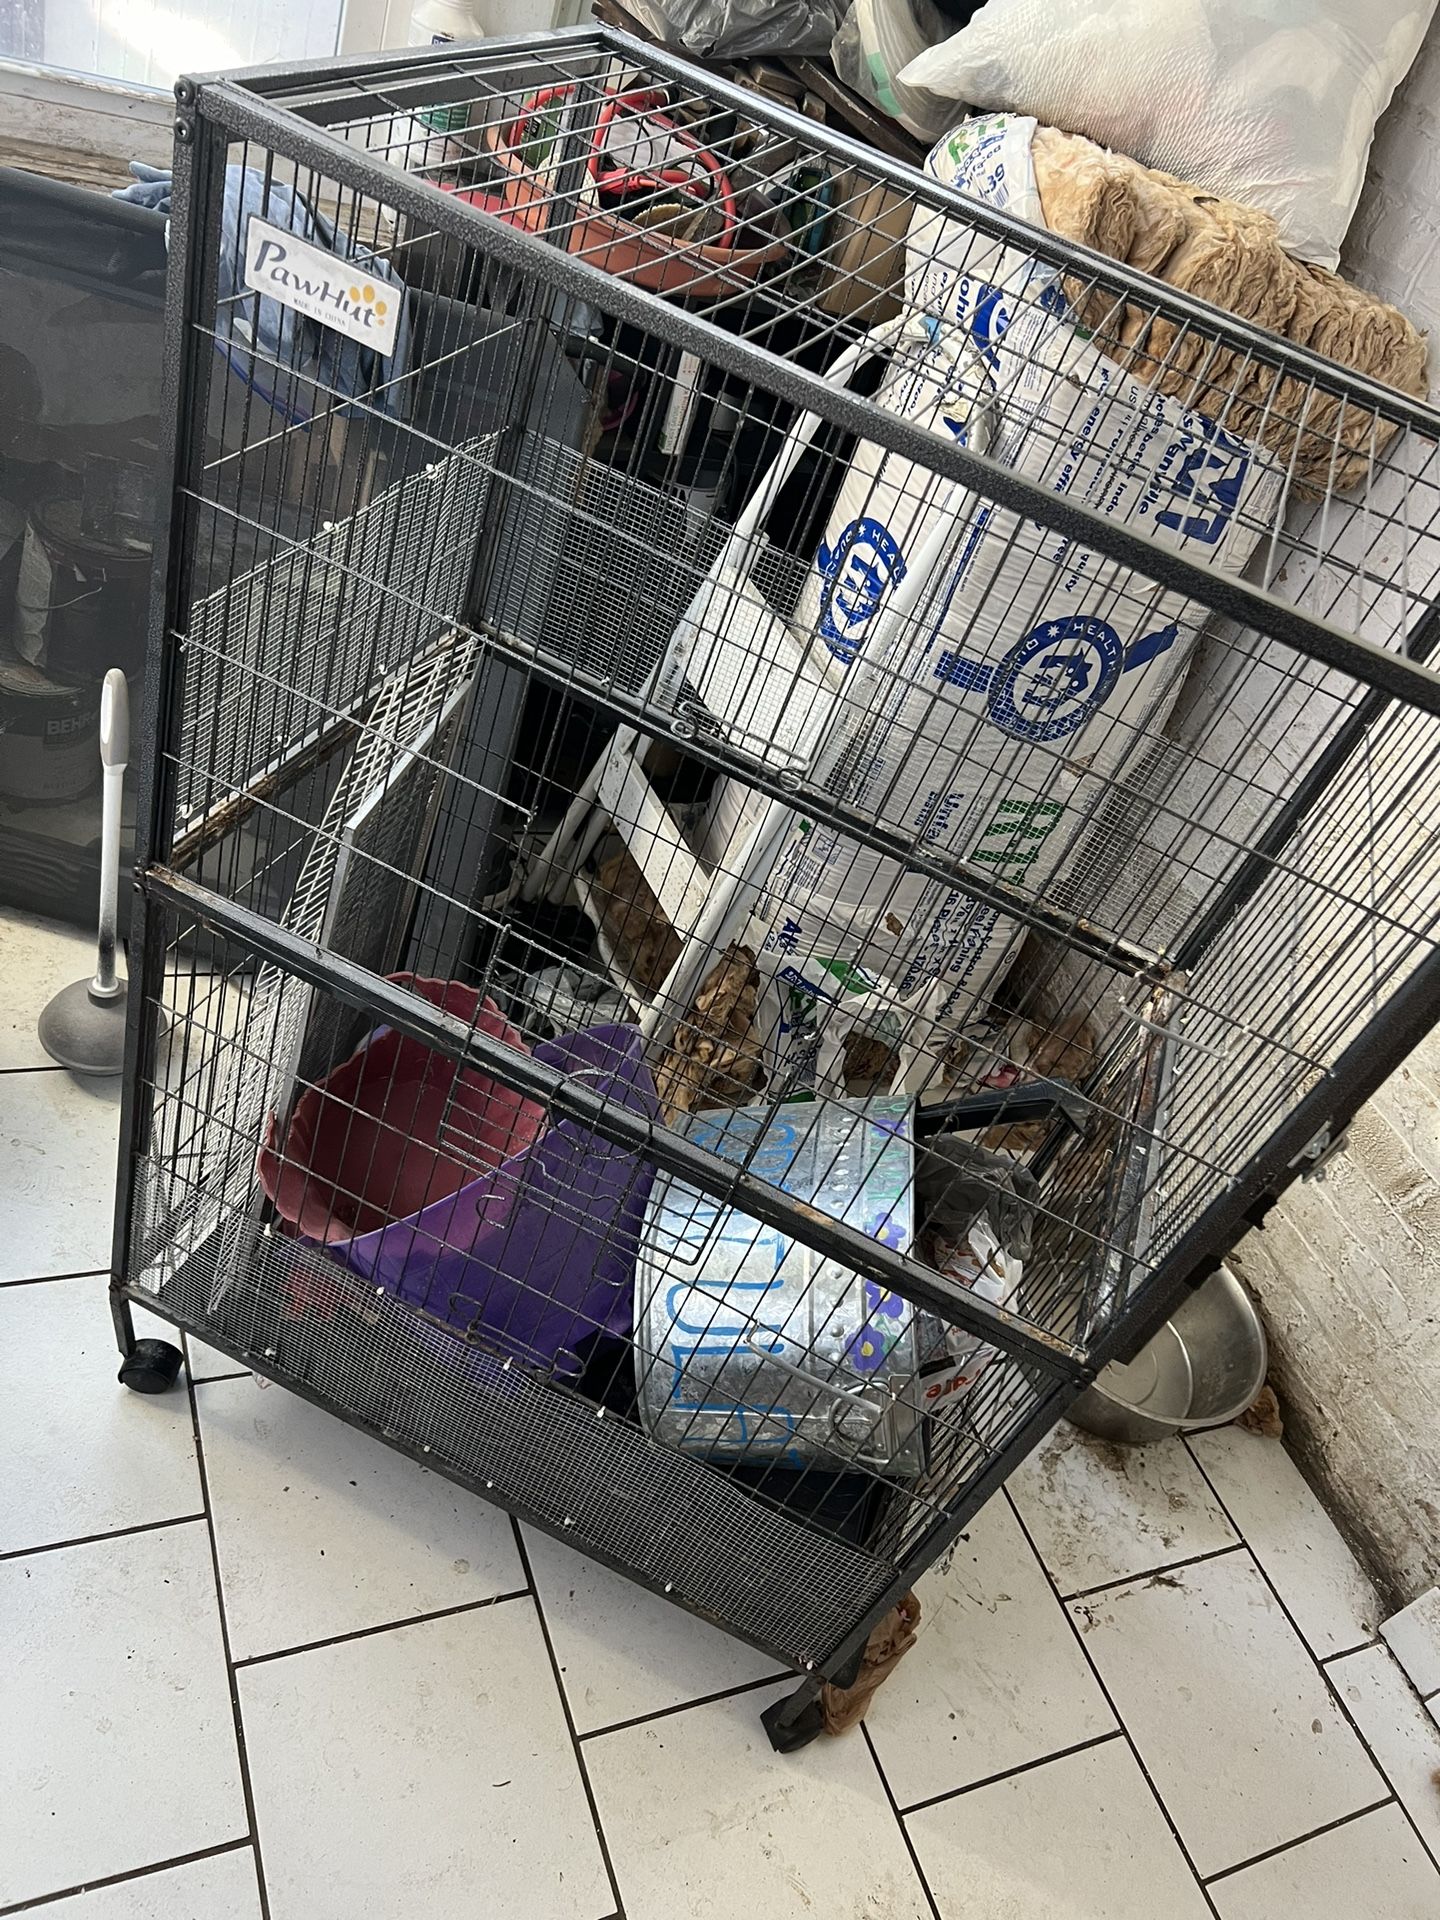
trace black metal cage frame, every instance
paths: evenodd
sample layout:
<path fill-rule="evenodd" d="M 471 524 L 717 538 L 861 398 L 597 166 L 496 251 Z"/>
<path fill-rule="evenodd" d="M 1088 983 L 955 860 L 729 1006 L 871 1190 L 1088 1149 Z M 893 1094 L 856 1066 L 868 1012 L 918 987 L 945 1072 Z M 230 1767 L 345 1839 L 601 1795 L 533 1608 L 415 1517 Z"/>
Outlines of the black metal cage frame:
<path fill-rule="evenodd" d="M 354 89 L 382 81 L 387 104 L 409 110 L 484 94 L 484 64 L 514 54 L 564 58 L 569 70 L 620 58 L 748 116 L 762 111 L 745 91 L 610 30 L 581 29 L 551 38 L 263 69 L 178 85 L 166 340 L 167 448 L 175 477 L 171 520 L 157 543 L 140 795 L 120 1193 L 113 1252 L 112 1305 L 121 1352 L 135 1355 L 135 1302 L 627 1574 L 751 1639 L 806 1676 L 770 1727 L 777 1744 L 794 1744 L 822 1680 L 852 1673 L 870 1631 L 1109 1361 L 1132 1355 L 1287 1188 L 1341 1137 L 1350 1118 L 1432 1025 L 1440 1008 L 1440 948 L 1432 939 L 1331 1062 L 1175 1234 L 1139 1286 L 1115 1282 L 1121 1309 L 1061 1333 L 955 1286 L 920 1261 L 810 1208 L 670 1126 L 611 1105 L 583 1082 L 492 1037 L 189 871 L 223 820 L 176 835 L 186 633 L 195 594 L 198 497 L 215 360 L 194 323 L 216 303 L 220 205 L 229 145 L 247 140 L 393 209 L 492 264 L 696 355 L 835 429 L 865 438 L 1128 567 L 1355 683 L 1357 702 L 1177 947 L 1166 953 L 1066 912 L 974 863 L 903 838 L 798 776 L 738 756 L 703 731 L 683 744 L 700 765 L 742 774 L 758 793 L 818 810 L 854 843 L 905 862 L 1112 971 L 1145 1014 L 1125 1063 L 1128 1130 L 1106 1188 L 1106 1259 L 1133 1230 L 1152 1176 L 1159 1101 L 1189 974 L 1266 885 L 1311 812 L 1380 724 L 1403 712 L 1440 717 L 1440 677 L 1429 669 L 1437 615 L 1422 608 L 1399 647 L 1381 646 L 1237 576 L 1220 574 L 1035 483 L 984 453 L 883 412 L 808 368 L 509 226 L 331 133 L 354 111 Z M 177 928 L 207 929 L 212 940 L 521 1093 L 925 1309 L 994 1343 L 1027 1381 L 1026 1401 L 891 1561 L 834 1544 L 811 1549 L 786 1515 L 733 1499 L 712 1513 L 734 1563 L 724 1576 L 697 1563 L 698 1546 L 673 1536 L 645 1556 L 566 1508 L 562 1444 L 529 1489 L 505 1477 L 504 1462 L 533 1445 L 536 1419 L 562 1420 L 564 1445 L 598 1446 L 597 1427 L 477 1378 L 475 1427 L 461 1447 L 346 1399 L 346 1375 L 295 1363 L 275 1340 L 236 1337 L 209 1314 L 195 1256 L 158 1292 L 138 1279 L 147 1243 L 145 1169 L 154 1113 L 167 961 Z M 1440 443 L 1440 414 L 1106 259 L 1037 231 L 768 102 L 765 122 L 995 241 L 1019 242 L 1041 259 L 1360 408 L 1401 431 Z M 482 635 L 490 655 L 653 735 L 663 729 L 647 698 L 494 628 Z M 698 1470 L 608 1423 L 614 1497 L 680 1505 L 697 1497 Z M 785 1556 L 795 1627 L 784 1636 L 739 1604 L 739 1593 L 775 1555 Z M 264 1258 L 303 1267 L 322 1255 L 273 1240 Z M 390 1394 L 403 1395 L 406 1368 L 425 1364 L 396 1345 Z M 578 175 L 561 170 L 556 200 L 578 191 Z M 359 1339 L 402 1341 L 392 1326 L 372 1326 Z"/>

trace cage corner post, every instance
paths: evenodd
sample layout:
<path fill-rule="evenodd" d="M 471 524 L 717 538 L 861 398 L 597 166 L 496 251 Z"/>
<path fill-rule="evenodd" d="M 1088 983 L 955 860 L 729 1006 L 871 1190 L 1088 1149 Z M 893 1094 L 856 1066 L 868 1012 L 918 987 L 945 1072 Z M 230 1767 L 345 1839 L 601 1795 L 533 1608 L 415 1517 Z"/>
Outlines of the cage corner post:
<path fill-rule="evenodd" d="M 763 1710 L 761 1720 L 773 1750 L 782 1755 L 788 1755 L 808 1745 L 825 1730 L 821 1698 L 822 1678 L 808 1675 L 793 1691 Z"/>
<path fill-rule="evenodd" d="M 760 1717 L 773 1749 L 782 1756 L 796 1752 L 809 1745 L 825 1731 L 823 1688 L 828 1684 L 843 1691 L 855 1685 L 860 1675 L 869 1638 L 869 1625 L 831 1675 L 818 1670 L 807 1673 L 792 1691 L 763 1710 Z"/>
<path fill-rule="evenodd" d="M 149 868 L 168 856 L 174 829 L 173 782 L 166 729 L 178 728 L 180 663 L 169 637 L 179 626 L 173 591 L 179 574 L 172 563 L 192 536 L 183 481 L 204 454 L 210 371 L 186 324 L 186 292 L 195 264 L 212 294 L 218 282 L 220 236 L 213 182 L 225 174 L 225 133 L 202 118 L 196 82 L 177 80 L 164 330 L 160 468 L 172 475 L 171 511 L 157 528 L 153 555 L 145 682 L 137 740 L 150 749 L 133 755 L 139 771 L 136 796 L 132 910 L 127 948 L 127 972 L 135 989 L 128 993 L 123 1088 L 117 1157 L 117 1195 L 108 1292 L 120 1363 L 117 1380 L 131 1390 L 154 1395 L 174 1386 L 185 1359 L 181 1347 L 167 1340 L 136 1336 L 129 1280 L 135 1225 L 136 1163 L 150 1126 L 166 954 L 144 881 Z"/>

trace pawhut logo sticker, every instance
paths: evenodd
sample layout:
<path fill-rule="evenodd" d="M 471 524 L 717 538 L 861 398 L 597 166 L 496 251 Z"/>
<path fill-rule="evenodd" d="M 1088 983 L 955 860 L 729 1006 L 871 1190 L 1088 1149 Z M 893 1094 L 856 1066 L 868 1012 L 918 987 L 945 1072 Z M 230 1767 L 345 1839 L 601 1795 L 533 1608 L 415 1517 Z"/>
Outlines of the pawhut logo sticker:
<path fill-rule="evenodd" d="M 381 354 L 390 355 L 395 345 L 400 296 L 386 281 L 365 279 L 350 263 L 252 215 L 246 231 L 245 284 L 249 288 Z"/>

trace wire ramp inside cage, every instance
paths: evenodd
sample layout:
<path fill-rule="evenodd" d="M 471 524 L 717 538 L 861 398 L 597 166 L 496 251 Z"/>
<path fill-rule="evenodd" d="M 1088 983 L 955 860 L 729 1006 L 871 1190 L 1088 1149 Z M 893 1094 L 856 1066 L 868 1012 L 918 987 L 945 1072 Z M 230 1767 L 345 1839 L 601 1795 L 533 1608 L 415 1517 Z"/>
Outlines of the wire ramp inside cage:
<path fill-rule="evenodd" d="M 391 671 L 374 700 L 366 703 L 338 785 L 314 833 L 283 923 L 300 938 L 350 957 L 382 974 L 392 971 L 400 956 L 417 891 L 416 862 L 422 857 L 438 801 L 441 776 L 474 674 L 478 648 L 472 638 L 452 634 L 436 649 Z M 215 1089 L 215 1111 L 226 1119 L 223 1128 L 212 1127 L 194 1199 L 164 1223 L 172 1248 L 195 1250 L 219 1225 L 234 1235 L 256 1206 L 255 1161 L 272 1115 L 288 1115 L 295 1087 L 322 1074 L 341 1053 L 356 1016 L 279 967 L 262 965 L 254 972 L 242 1043 L 223 1049 Z"/>
<path fill-rule="evenodd" d="M 279 745 L 291 747 L 351 709 L 388 667 L 424 647 L 436 626 L 460 615 L 494 464 L 494 438 L 472 442 L 400 479 L 344 517 L 303 539 L 268 536 L 269 557 L 194 603 L 184 636 L 187 666 L 175 801 L 179 831 L 253 786 Z"/>

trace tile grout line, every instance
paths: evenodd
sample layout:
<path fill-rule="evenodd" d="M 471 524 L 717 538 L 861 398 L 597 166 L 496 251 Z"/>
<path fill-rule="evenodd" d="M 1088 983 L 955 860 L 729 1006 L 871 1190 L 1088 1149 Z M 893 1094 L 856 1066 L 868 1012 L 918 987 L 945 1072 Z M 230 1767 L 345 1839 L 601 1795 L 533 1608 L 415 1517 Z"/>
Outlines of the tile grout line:
<path fill-rule="evenodd" d="M 237 1671 L 232 1657 L 220 1562 L 205 1461 L 203 1437 L 195 1386 L 186 1367 L 185 1387 L 189 1401 L 206 1528 L 210 1548 L 218 1621 L 232 1707 L 232 1715 L 243 1800 L 254 1852 L 260 1920 L 271 1920 L 269 1898 L 263 1865 L 263 1857 L 245 1737 Z"/>
<path fill-rule="evenodd" d="M 1206 1884 L 1212 1886 L 1252 1867 L 1292 1851 L 1298 1847 L 1354 1822 L 1385 1807 L 1398 1804 L 1398 1796 L 1392 1791 L 1376 1801 L 1318 1826 L 1297 1839 L 1280 1843 L 1233 1865 L 1219 1870 L 1210 1876 Z"/>
<path fill-rule="evenodd" d="M 1001 1490 L 1072 1634 L 1074 1640 L 1158 1809 L 1193 1880 L 1214 1920 L 1220 1920 L 1220 1916 L 1179 1830 L 1153 1780 L 1129 1728 L 1099 1670 L 1044 1558 L 1039 1552 L 1016 1502 L 1006 1485 Z"/>
<path fill-rule="evenodd" d="M 1065 1605 L 1084 1600 L 1113 1591 L 1125 1586 L 1171 1574 L 1179 1570 L 1202 1564 L 1245 1549 L 1247 1544 L 1242 1537 L 1222 1547 L 1150 1568 L 1141 1569 L 1133 1573 L 1083 1589 L 1062 1593 L 1055 1582 L 1055 1590 Z"/>
<path fill-rule="evenodd" d="M 583 1743 L 683 1713 L 693 1708 L 713 1704 L 786 1682 L 794 1682 L 799 1676 L 793 1670 L 783 1669 L 767 1675 L 647 1713 L 576 1734 L 577 1740 Z"/>
<path fill-rule="evenodd" d="M 0 1907 L 0 1918 L 33 1912 L 66 1899 L 152 1877 L 164 1872 L 252 1848 L 252 1841 L 248 1835 L 232 1841 L 164 1859 L 118 1873 L 88 1879 L 81 1883 L 41 1895 L 36 1898 Z"/>
<path fill-rule="evenodd" d="M 384 1634 L 397 1632 L 436 1621 L 487 1609 L 507 1602 L 530 1597 L 530 1589 L 526 1587 L 501 1593 L 328 1636 L 309 1642 L 234 1659 L 230 1664 L 237 1673 L 253 1667 Z"/>
<path fill-rule="evenodd" d="M 1378 1635 L 1371 1639 L 1360 1642 L 1353 1646 L 1336 1650 L 1323 1656 L 1314 1656 L 1321 1667 L 1326 1667 L 1331 1663 L 1352 1657 L 1356 1654 L 1385 1647 L 1386 1643 Z"/>
<path fill-rule="evenodd" d="M 942 1791 L 898 1810 L 904 1819 L 984 1788 L 999 1784 L 1049 1764 L 1115 1741 L 1123 1737 L 1123 1730 L 1118 1726 L 1112 1731 L 1042 1755 L 955 1788 Z"/>
<path fill-rule="evenodd" d="M 574 1721 L 540 1594 L 520 1524 L 514 1515 L 509 1515 L 511 1526 L 522 1567 L 534 1601 L 536 1617 L 551 1667 L 552 1677 L 605 1870 L 616 1902 L 612 1920 L 626 1920 L 625 1905 Z"/>
<path fill-rule="evenodd" d="M 1254 1564 L 1310 1659 L 1318 1666 L 1323 1668 L 1327 1661 L 1346 1657 L 1380 1643 L 1379 1631 L 1367 1639 L 1361 1639 L 1348 1646 L 1337 1648 L 1329 1654 L 1322 1655 L 1315 1651 L 1280 1593 L 1276 1582 L 1272 1579 L 1259 1554 L 1225 1501 L 1220 1491 L 1191 1442 L 1192 1437 L 1199 1438 L 1223 1429 L 1205 1429 L 1193 1436 L 1185 1434 L 1179 1436 L 1189 1457 L 1198 1470 L 1225 1517 L 1235 1530 L 1241 1544 L 1246 1547 Z M 1317 1505 L 1326 1511 L 1315 1495 Z"/>
<path fill-rule="evenodd" d="M 885 1774 L 869 1730 L 862 1715 L 859 1728 L 886 1800 L 899 1831 L 903 1844 L 910 1859 L 933 1920 L 943 1920 L 939 1906 L 928 1881 L 915 1844 Z"/>
<path fill-rule="evenodd" d="M 1340 1651 L 1327 1657 L 1322 1666 L 1331 1660 L 1338 1661 L 1357 1653 L 1379 1649 L 1384 1651 L 1390 1664 L 1397 1669 L 1410 1692 L 1423 1708 L 1440 1707 L 1440 1689 L 1434 1689 L 1427 1693 L 1422 1693 L 1405 1663 L 1383 1636 L 1379 1635 L 1374 1640 L 1357 1647 Z"/>
<path fill-rule="evenodd" d="M 0 1281 L 0 1288 L 24 1287 L 60 1281 L 91 1278 L 108 1280 L 108 1270 L 103 1268 L 33 1276 L 18 1276 Z"/>
<path fill-rule="evenodd" d="M 257 1378 L 253 1370 L 237 1360 L 232 1363 L 231 1370 L 218 1374 L 207 1373 L 199 1376 L 194 1371 L 189 1345 L 189 1334 L 181 1329 L 175 1329 L 181 1332 L 185 1352 L 187 1373 L 193 1385 L 199 1386 L 219 1381 L 248 1378 Z M 219 1358 L 230 1362 L 230 1356 L 221 1354 L 218 1349 L 212 1349 Z"/>
<path fill-rule="evenodd" d="M 1380 1779 L 1387 1786 L 1426 1856 L 1440 1874 L 1440 1859 L 1420 1830 L 1371 1744 L 1349 1709 L 1325 1662 L 1316 1656 L 1264 1566 L 1246 1542 L 1252 1562 L 1304 1652 L 1309 1657 Z M 1189 1444 L 1188 1437 L 1181 1436 L 1187 1450 L 1232 1525 L 1236 1523 L 1221 1495 L 1206 1472 L 1203 1463 Z M 1287 1844 L 1294 1846 L 1313 1836 L 1308 1834 Z M 1338 1653 L 1331 1658 L 1348 1657 Z M 1358 1647 L 1351 1652 L 1366 1650 Z"/>
<path fill-rule="evenodd" d="M 0 1551 L 0 1563 L 126 1538 L 141 1534 L 199 1522 L 207 1519 L 204 1510 L 198 1512 L 77 1537 L 61 1541 L 47 1542 L 32 1546 Z"/>

